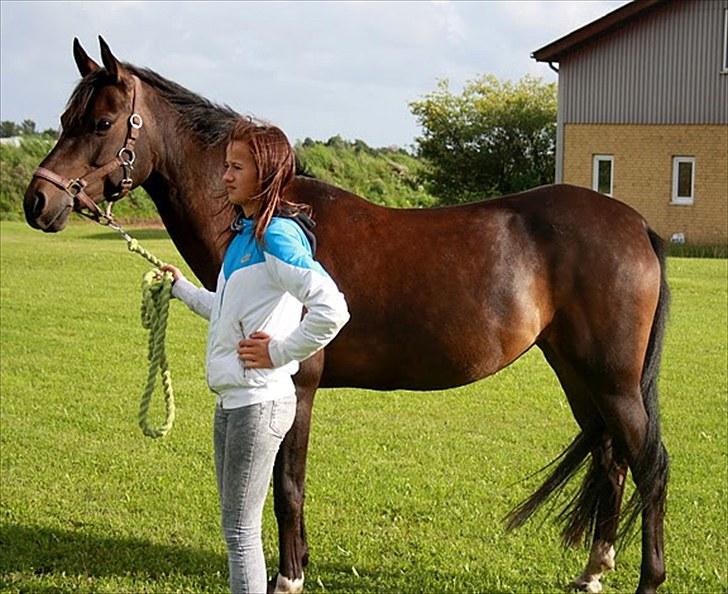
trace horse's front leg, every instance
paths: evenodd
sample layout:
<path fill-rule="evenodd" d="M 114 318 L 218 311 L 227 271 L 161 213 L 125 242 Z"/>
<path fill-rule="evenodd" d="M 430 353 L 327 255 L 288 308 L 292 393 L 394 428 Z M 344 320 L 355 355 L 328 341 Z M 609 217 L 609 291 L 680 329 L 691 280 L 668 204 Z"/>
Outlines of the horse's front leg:
<path fill-rule="evenodd" d="M 299 372 L 294 376 L 297 398 L 297 410 L 294 423 L 282 443 L 275 462 L 273 478 L 274 496 L 274 508 L 278 524 L 279 544 L 279 573 L 269 585 L 269 591 L 277 593 L 298 593 L 303 591 L 304 577 L 304 568 L 308 562 L 308 550 L 303 515 L 306 462 L 313 402 L 314 396 L 319 384 L 323 367 L 323 350 L 302 363 Z"/>

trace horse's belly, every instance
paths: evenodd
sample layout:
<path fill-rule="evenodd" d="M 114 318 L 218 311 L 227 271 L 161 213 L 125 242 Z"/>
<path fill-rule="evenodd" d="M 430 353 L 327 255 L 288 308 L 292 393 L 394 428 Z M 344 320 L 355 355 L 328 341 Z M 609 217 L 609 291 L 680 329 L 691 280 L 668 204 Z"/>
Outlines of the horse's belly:
<path fill-rule="evenodd" d="M 423 332 L 416 336 L 398 338 L 400 340 L 372 339 L 365 341 L 355 341 L 344 335 L 337 339 L 326 349 L 324 371 L 320 387 L 356 387 L 379 390 L 409 389 L 414 390 L 438 390 L 461 386 L 494 374 L 515 360 L 533 345 L 541 329 L 537 316 L 531 316 L 531 320 L 516 322 L 516 317 L 512 317 L 513 325 L 489 323 L 482 319 L 474 319 L 472 323 L 454 328 L 437 336 Z"/>

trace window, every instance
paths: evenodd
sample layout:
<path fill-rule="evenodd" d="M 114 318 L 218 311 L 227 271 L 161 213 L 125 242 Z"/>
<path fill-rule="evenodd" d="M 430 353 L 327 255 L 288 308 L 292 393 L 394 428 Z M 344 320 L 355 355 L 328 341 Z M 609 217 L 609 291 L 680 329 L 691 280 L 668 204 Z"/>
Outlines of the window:
<path fill-rule="evenodd" d="M 594 155 L 593 160 L 593 173 L 592 188 L 597 191 L 611 197 L 613 190 L 613 155 Z"/>
<path fill-rule="evenodd" d="M 695 157 L 675 156 L 673 160 L 672 191 L 672 204 L 693 204 L 694 196 L 695 162 Z"/>

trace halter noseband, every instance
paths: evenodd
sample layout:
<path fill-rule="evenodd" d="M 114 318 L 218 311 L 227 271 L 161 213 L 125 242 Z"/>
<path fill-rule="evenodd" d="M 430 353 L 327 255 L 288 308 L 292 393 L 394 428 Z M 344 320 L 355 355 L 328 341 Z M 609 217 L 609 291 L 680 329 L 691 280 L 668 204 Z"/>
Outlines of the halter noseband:
<path fill-rule="evenodd" d="M 124 175 L 121 181 L 119 190 L 111 197 L 115 200 L 122 198 L 131 190 L 133 183 L 131 175 L 136 157 L 134 150 L 135 143 L 143 124 L 143 119 L 135 110 L 136 99 L 140 88 L 140 82 L 138 78 L 133 76 L 134 85 L 132 89 L 131 115 L 128 119 L 128 128 L 125 142 L 114 159 L 102 166 L 92 171 L 86 176 L 73 179 L 67 178 L 43 167 L 38 167 L 33 174 L 33 178 L 37 177 L 50 182 L 66 192 L 74 201 L 74 209 L 80 214 L 100 222 L 102 218 L 110 222 L 111 218 L 110 212 L 111 202 L 105 214 L 85 191 L 85 187 L 98 179 L 102 179 L 112 171 L 120 167 L 123 169 Z M 91 213 L 86 213 L 83 209 L 87 209 Z"/>

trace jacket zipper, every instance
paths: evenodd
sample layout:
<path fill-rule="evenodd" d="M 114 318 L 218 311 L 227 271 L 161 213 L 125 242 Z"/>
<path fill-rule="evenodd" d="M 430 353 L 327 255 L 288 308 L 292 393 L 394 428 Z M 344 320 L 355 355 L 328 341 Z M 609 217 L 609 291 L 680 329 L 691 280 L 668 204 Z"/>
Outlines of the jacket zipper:
<path fill-rule="evenodd" d="M 244 360 L 242 361 L 241 361 L 243 368 L 243 379 L 247 378 L 247 367 Z M 246 338 L 245 334 L 242 320 L 239 320 L 239 325 L 243 340 L 244 339 Z"/>

